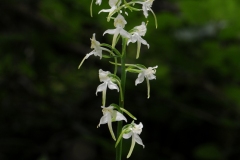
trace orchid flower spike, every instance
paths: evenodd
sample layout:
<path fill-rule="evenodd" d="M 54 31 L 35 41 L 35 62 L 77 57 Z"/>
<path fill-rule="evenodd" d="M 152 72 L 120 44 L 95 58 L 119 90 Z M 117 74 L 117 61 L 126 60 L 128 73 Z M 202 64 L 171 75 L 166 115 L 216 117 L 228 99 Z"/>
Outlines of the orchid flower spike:
<path fill-rule="evenodd" d="M 112 137 L 115 141 L 116 141 L 116 140 L 112 127 L 112 122 L 117 121 L 125 120 L 123 121 L 127 122 L 127 120 L 125 116 L 121 113 L 115 110 L 113 106 L 106 107 L 102 106 L 103 110 L 102 108 L 103 115 L 100 120 L 99 124 L 98 124 L 97 128 L 100 127 L 101 124 L 106 124 L 107 122 L 109 130 Z"/>
<path fill-rule="evenodd" d="M 146 22 L 142 22 L 142 24 L 138 26 L 134 27 L 133 31 L 134 30 L 134 32 L 133 32 L 131 37 L 128 41 L 127 44 L 131 43 L 129 42 L 135 43 L 137 40 L 137 52 L 136 59 L 140 58 L 139 57 L 141 46 L 141 44 L 147 45 L 149 49 L 149 44 L 140 36 L 145 36 L 147 29 L 145 23 Z"/>
<path fill-rule="evenodd" d="M 108 22 L 112 16 L 115 12 L 118 7 L 120 6 L 121 2 L 121 0 L 109 0 L 109 5 L 111 8 L 110 9 L 106 9 L 100 10 L 98 14 L 100 14 L 102 12 L 109 12 L 109 14 L 107 20 Z"/>
<path fill-rule="evenodd" d="M 88 57 L 92 55 L 97 56 L 99 56 L 101 60 L 102 56 L 102 51 L 104 50 L 111 53 L 111 51 L 105 48 L 100 46 L 100 42 L 96 40 L 95 35 L 95 34 L 94 32 L 92 39 L 90 37 L 91 43 L 91 48 L 94 49 L 94 50 L 87 54 L 86 55 L 83 59 L 78 67 L 79 70 L 81 66 L 86 59 L 88 59 Z"/>
<path fill-rule="evenodd" d="M 135 85 L 136 85 L 143 82 L 144 81 L 144 77 L 146 78 L 148 91 L 147 94 L 148 92 L 148 99 L 150 96 L 150 85 L 149 80 L 156 79 L 156 76 L 154 75 L 156 72 L 156 68 L 159 66 L 154 66 L 156 67 L 148 67 L 148 69 L 143 69 L 142 67 L 141 71 L 142 72 L 138 74 L 138 77 L 135 81 Z"/>
<path fill-rule="evenodd" d="M 117 14 L 119 15 L 114 19 L 114 27 L 115 25 L 116 29 L 111 29 L 107 30 L 102 34 L 105 35 L 106 33 L 114 35 L 113 37 L 112 46 L 114 48 L 115 48 L 117 36 L 120 34 L 122 36 L 126 38 L 130 38 L 131 37 L 130 33 L 129 33 L 125 30 L 123 29 L 127 23 L 123 16 L 121 14 Z"/>
<path fill-rule="evenodd" d="M 125 139 L 130 139 L 128 138 L 132 137 L 132 141 L 130 149 L 128 154 L 127 157 L 128 158 L 130 157 L 134 148 L 136 142 L 140 145 L 142 145 L 144 149 L 144 147 L 145 147 L 140 137 L 138 136 L 141 134 L 143 126 L 144 125 L 140 122 L 138 125 L 134 123 L 134 120 L 132 123 L 124 126 L 120 135 L 116 143 L 115 148 L 118 145 L 122 137 Z"/>
<path fill-rule="evenodd" d="M 103 106 L 105 106 L 106 96 L 107 87 L 112 90 L 115 89 L 119 92 L 119 86 L 118 88 L 117 84 L 113 83 L 111 78 L 107 76 L 112 73 L 108 72 L 110 71 L 103 71 L 101 68 L 99 71 L 99 76 L 100 82 L 104 82 L 98 86 L 96 92 L 96 96 L 98 92 L 102 92 L 102 100 Z"/>

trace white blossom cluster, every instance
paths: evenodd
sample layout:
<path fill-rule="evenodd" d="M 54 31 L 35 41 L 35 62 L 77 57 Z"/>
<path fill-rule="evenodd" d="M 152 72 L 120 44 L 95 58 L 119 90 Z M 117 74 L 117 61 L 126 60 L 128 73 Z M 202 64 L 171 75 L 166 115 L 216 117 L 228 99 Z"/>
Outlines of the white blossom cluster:
<path fill-rule="evenodd" d="M 137 43 L 136 58 L 139 58 L 141 46 L 141 44 L 146 45 L 149 49 L 149 44 L 142 37 L 146 35 L 147 30 L 145 22 L 142 22 L 141 25 L 135 27 L 128 32 L 125 28 L 127 22 L 122 14 L 122 10 L 125 10 L 125 14 L 128 15 L 126 10 L 135 11 L 143 11 L 143 15 L 147 18 L 149 14 L 148 15 L 149 10 L 153 15 L 155 19 L 155 23 L 157 28 L 156 16 L 151 8 L 154 0 L 131 0 L 130 2 L 119 0 L 108 0 L 110 9 L 103 9 L 99 11 L 99 13 L 106 12 L 108 13 L 107 22 L 114 18 L 114 24 L 115 28 L 106 30 L 102 35 L 108 34 L 113 35 L 112 44 L 110 45 L 102 43 L 96 40 L 96 34 L 94 33 L 91 39 L 91 47 L 93 50 L 84 57 L 80 64 L 78 68 L 80 68 L 85 60 L 89 58 L 91 55 L 98 56 L 102 59 L 102 58 L 106 57 L 115 59 L 115 62 L 111 63 L 117 66 L 122 64 L 117 63 L 117 59 L 123 57 L 123 53 L 120 53 L 115 47 L 120 37 L 126 40 L 126 46 L 130 43 Z M 101 84 L 97 87 L 96 96 L 98 92 L 102 92 L 102 106 L 101 106 L 103 114 L 98 125 L 99 128 L 101 124 L 107 124 L 112 137 L 116 142 L 116 138 L 112 128 L 112 122 L 117 121 L 123 121 L 127 122 L 127 118 L 122 114 L 125 113 L 135 120 L 137 119 L 129 112 L 124 108 L 116 104 L 112 104 L 106 108 L 106 98 L 107 88 L 114 90 L 120 91 L 120 97 L 123 97 L 122 93 L 121 82 L 120 78 L 116 75 L 116 71 L 113 75 L 111 72 L 99 69 L 99 77 Z M 155 75 L 157 66 L 153 67 L 146 67 L 142 65 L 138 64 L 125 64 L 126 72 L 138 73 L 135 85 L 141 83 L 146 79 L 147 83 L 148 99 L 150 96 L 150 85 L 149 80 L 157 79 Z M 117 146 L 122 138 L 127 139 L 132 137 L 132 143 L 127 158 L 131 156 L 135 143 L 141 144 L 144 148 L 144 144 L 139 136 L 142 131 L 143 125 L 141 122 L 137 124 L 133 121 L 132 123 L 125 125 L 122 129 L 121 133 L 118 138 L 115 146 Z M 96 0 L 96 5 L 102 5 L 102 0 Z M 136 8 L 134 4 L 140 5 L 142 8 Z M 91 13 L 92 11 L 92 4 L 94 0 L 92 0 L 91 7 Z M 104 56 L 103 53 L 108 53 Z"/>

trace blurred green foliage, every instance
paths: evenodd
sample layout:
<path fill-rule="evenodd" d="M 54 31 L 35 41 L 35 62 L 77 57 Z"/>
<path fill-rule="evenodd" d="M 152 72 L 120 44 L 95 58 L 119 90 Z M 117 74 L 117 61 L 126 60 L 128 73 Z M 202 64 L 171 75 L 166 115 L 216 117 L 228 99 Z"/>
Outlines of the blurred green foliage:
<path fill-rule="evenodd" d="M 86 60 L 81 69 L 77 70 L 78 65 L 86 53 L 90 52 L 90 39 L 93 33 L 96 33 L 96 39 L 105 43 L 111 43 L 112 37 L 108 35 L 102 36 L 103 31 L 114 28 L 112 21 L 107 23 L 105 13 L 98 14 L 98 10 L 110 8 L 104 0 L 101 6 L 93 5 L 93 18 L 90 17 L 90 1 L 70 0 L 36 0 L 8 1 L 0 1 L 0 146 L 0 160 L 7 160 L 17 159 L 22 160 L 96 160 L 109 160 L 115 157 L 114 145 L 106 125 L 96 128 L 101 116 L 101 95 L 95 96 L 96 88 L 99 84 L 98 75 L 98 69 L 110 70 L 109 59 L 100 60 L 93 56 Z M 156 76 L 157 80 L 151 82 L 151 99 L 147 99 L 146 83 L 134 86 L 137 75 L 128 74 L 126 88 L 126 108 L 135 115 L 145 126 L 141 135 L 146 148 L 137 145 L 134 150 L 131 159 L 184 160 L 194 159 L 199 160 L 235 160 L 240 159 L 240 73 L 240 23 L 239 18 L 240 0 L 207 0 L 203 1 L 189 0 L 176 1 L 155 0 L 153 7 L 158 19 L 158 28 L 156 30 L 152 14 L 146 20 L 141 12 L 130 13 L 126 18 L 127 22 L 126 29 L 128 30 L 144 21 L 149 21 L 145 38 L 150 45 L 150 49 L 143 45 L 139 60 L 135 60 L 136 44 L 129 44 L 128 51 L 128 63 L 139 63 L 149 66 L 158 65 Z M 118 102 L 118 94 L 113 91 L 109 91 L 107 97 L 107 104 Z M 123 156 L 125 158 L 130 146 L 130 141 L 124 141 Z"/>

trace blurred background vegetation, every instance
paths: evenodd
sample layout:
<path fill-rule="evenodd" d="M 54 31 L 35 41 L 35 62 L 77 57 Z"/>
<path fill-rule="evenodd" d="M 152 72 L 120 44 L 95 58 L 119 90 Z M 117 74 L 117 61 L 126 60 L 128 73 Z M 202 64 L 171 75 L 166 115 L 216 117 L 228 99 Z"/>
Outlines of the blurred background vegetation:
<path fill-rule="evenodd" d="M 111 138 L 107 125 L 102 125 L 98 130 L 96 127 L 102 115 L 101 108 L 101 94 L 95 96 L 96 87 L 100 84 L 97 73 L 99 69 L 108 70 L 112 66 L 108 64 L 109 59 L 100 60 L 93 56 L 86 60 L 81 69 L 77 70 L 78 65 L 84 56 L 91 51 L 90 47 L 92 34 L 96 32 L 96 39 L 103 43 L 111 43 L 112 36 L 108 35 L 102 36 L 103 31 L 114 27 L 112 22 L 106 23 L 106 13 L 97 14 L 100 9 L 109 7 L 105 0 L 101 6 L 93 5 L 93 18 L 90 17 L 90 0 L 85 0 L 1 0 L 0 5 L 0 160 L 112 160 L 115 156 L 114 143 Z M 154 0 L 153 9 L 157 16 L 159 26 L 156 30 L 152 14 L 146 20 L 141 12 L 130 13 L 126 19 L 129 23 L 124 27 L 128 30 L 144 21 L 149 21 L 145 38 L 150 45 L 149 51 L 146 46 L 142 46 L 140 59 L 135 60 L 136 44 L 130 44 L 128 48 L 128 58 L 127 63 L 139 63 L 148 66 L 158 66 L 156 75 L 157 79 L 151 81 L 151 98 L 147 99 L 146 82 L 137 86 L 133 86 L 137 74 L 128 74 L 126 88 L 126 106 L 138 119 L 137 123 L 141 122 L 145 125 L 141 136 L 146 148 L 136 145 L 131 159 L 144 160 L 148 159 L 165 160 L 240 160 L 240 24 L 240 0 Z M 109 91 L 107 97 L 107 104 L 119 102 L 116 91 Z M 123 158 L 124 160 L 130 146 L 130 140 L 124 140 Z"/>

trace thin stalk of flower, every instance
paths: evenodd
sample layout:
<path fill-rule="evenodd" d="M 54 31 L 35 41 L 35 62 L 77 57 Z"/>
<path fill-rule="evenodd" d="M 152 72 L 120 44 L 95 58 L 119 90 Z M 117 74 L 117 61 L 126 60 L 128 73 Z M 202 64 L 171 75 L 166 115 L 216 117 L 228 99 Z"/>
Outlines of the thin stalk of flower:
<path fill-rule="evenodd" d="M 118 84 L 120 89 L 120 98 L 122 102 L 123 100 L 123 94 L 121 84 L 121 82 L 117 81 Z"/>
<path fill-rule="evenodd" d="M 119 106 L 122 108 L 124 108 L 124 99 L 125 91 L 126 75 L 125 67 L 126 59 L 126 49 L 127 39 L 123 37 L 122 38 L 122 52 L 121 65 L 122 63 L 121 72 L 121 83 L 123 95 L 123 100 L 119 99 Z M 121 160 L 122 150 L 122 141 L 120 140 L 119 144 L 116 149 L 116 160 Z M 117 131 L 117 135 L 118 137 L 121 133 L 122 127 L 122 122 L 120 121 L 118 122 Z"/>

